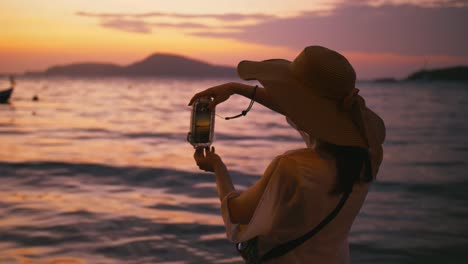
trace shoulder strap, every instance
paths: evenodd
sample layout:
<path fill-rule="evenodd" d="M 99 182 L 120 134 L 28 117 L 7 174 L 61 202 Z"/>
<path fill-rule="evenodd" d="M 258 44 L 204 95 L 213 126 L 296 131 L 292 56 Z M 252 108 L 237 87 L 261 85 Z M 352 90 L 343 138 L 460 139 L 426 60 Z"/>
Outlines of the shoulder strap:
<path fill-rule="evenodd" d="M 297 247 L 312 237 L 332 221 L 343 207 L 349 196 L 352 190 L 349 190 L 344 193 L 341 199 L 333 211 L 326 217 L 315 227 L 312 230 L 298 238 L 279 245 L 273 248 L 260 258 L 262 263 L 262 261 L 267 261 L 274 258 L 279 257 L 285 254 L 293 249 Z"/>

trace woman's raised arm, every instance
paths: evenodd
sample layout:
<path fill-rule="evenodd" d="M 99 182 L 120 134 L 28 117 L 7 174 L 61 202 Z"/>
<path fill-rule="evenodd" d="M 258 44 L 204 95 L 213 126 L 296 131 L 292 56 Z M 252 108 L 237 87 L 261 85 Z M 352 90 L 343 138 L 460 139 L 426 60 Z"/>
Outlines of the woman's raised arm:
<path fill-rule="evenodd" d="M 236 94 L 241 95 L 247 98 L 251 99 L 253 95 L 254 89 L 255 86 L 232 82 L 233 83 L 227 83 L 209 88 L 205 90 L 194 95 L 188 104 L 190 105 L 199 97 L 209 96 L 213 98 L 213 100 L 210 105 L 211 108 L 227 100 L 231 95 Z M 274 111 L 284 115 L 284 113 L 279 106 L 275 104 L 267 93 L 264 88 L 258 87 L 256 91 L 254 100 L 259 103 L 268 108 Z"/>

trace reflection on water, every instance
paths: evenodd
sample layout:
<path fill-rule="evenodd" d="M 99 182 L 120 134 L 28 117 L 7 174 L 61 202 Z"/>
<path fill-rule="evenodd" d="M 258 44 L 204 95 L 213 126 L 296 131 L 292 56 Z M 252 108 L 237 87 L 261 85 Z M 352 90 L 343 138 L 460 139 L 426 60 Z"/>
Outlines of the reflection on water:
<path fill-rule="evenodd" d="M 0 263 L 241 263 L 231 243 L 225 240 L 213 175 L 199 172 L 192 159 L 193 149 L 186 141 L 191 108 L 186 105 L 194 92 L 219 83 L 224 80 L 116 79 L 38 79 L 20 80 L 10 105 L 0 105 L 0 215 Z M 465 223 L 468 216 L 467 139 L 468 90 L 461 84 L 435 83 L 405 83 L 385 84 L 360 83 L 359 88 L 370 106 L 383 116 L 388 127 L 384 161 L 378 181 L 374 184 L 366 203 L 354 226 L 350 237 L 353 263 L 462 263 L 468 260 L 464 252 L 468 243 L 468 227 Z M 229 168 L 237 187 L 244 188 L 255 181 L 273 157 L 289 149 L 303 147 L 298 134 L 289 127 L 283 117 L 255 104 L 248 117 L 228 121 L 216 119 L 215 146 Z M 223 116 L 235 115 L 248 105 L 248 100 L 234 95 L 229 102 L 216 109 Z M 34 94 L 39 94 L 39 101 L 30 100 Z"/>
<path fill-rule="evenodd" d="M 212 175 L 185 172 L 173 170 L 138 167 L 115 167 L 102 165 L 42 162 L 38 163 L 0 163 L 1 173 L 9 176 L 0 178 L 0 213 L 9 217 L 0 219 L 0 263 L 63 263 L 111 263 L 162 263 L 172 261 L 193 260 L 193 263 L 238 263 L 240 259 L 233 254 L 233 246 L 224 239 L 224 231 L 219 213 L 219 202 L 212 182 Z M 252 184 L 252 176 L 235 173 L 246 184 Z"/>
<path fill-rule="evenodd" d="M 121 79 L 87 80 L 54 79 L 50 80 L 23 80 L 14 92 L 11 106 L 1 106 L 0 135 L 10 138 L 4 142 L 0 151 L 0 159 L 5 161 L 46 160 L 138 166 L 169 167 L 190 170 L 194 169 L 189 144 L 185 144 L 186 134 L 189 130 L 189 122 L 191 107 L 186 106 L 194 92 L 222 81 L 218 80 L 195 81 L 191 80 L 141 80 Z M 244 159 L 244 163 L 255 173 L 261 173 L 266 164 L 275 154 L 264 156 L 264 150 L 269 149 L 279 153 L 287 149 L 290 145 L 299 146 L 295 132 L 290 130 L 280 115 L 271 115 L 270 111 L 256 104 L 257 111 L 250 112 L 248 119 L 232 121 L 217 120 L 216 134 L 219 138 L 219 151 L 225 155 L 226 159 L 230 156 L 245 153 L 245 146 L 256 146 L 254 155 L 261 158 L 259 165 L 256 159 Z M 218 108 L 219 112 L 236 113 L 242 110 L 249 102 L 233 95 L 232 101 Z M 293 142 L 286 146 L 273 144 L 269 141 L 275 135 L 282 137 L 291 137 Z M 31 96 L 36 93 L 40 95 L 40 102 L 31 101 Z M 267 131 L 265 135 L 254 132 Z M 270 126 L 279 123 L 283 126 Z"/>

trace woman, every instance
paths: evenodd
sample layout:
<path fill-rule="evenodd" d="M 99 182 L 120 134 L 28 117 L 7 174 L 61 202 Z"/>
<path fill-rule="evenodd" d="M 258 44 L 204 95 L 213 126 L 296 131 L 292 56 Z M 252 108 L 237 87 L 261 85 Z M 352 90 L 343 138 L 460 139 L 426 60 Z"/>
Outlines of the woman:
<path fill-rule="evenodd" d="M 286 253 L 265 262 L 268 263 L 349 263 L 348 232 L 366 197 L 370 182 L 376 177 L 382 158 L 382 146 L 385 136 L 385 127 L 382 119 L 369 109 L 355 87 L 356 74 L 349 62 L 338 52 L 319 46 L 309 46 L 292 62 L 276 59 L 259 62 L 243 61 L 238 65 L 239 76 L 245 80 L 258 80 L 265 88 L 260 88 L 238 83 L 228 83 L 210 88 L 195 95 L 189 104 L 199 97 L 208 96 L 213 98 L 212 107 L 226 100 L 233 94 L 239 94 L 250 98 L 255 94 L 254 100 L 276 112 L 285 115 L 289 123 L 299 131 L 307 143 L 308 148 L 289 151 L 275 158 L 268 167 L 263 175 L 253 186 L 242 192 L 236 191 L 231 181 L 227 168 L 214 149 L 197 149 L 194 157 L 200 169 L 215 173 L 218 193 L 221 203 L 221 209 L 228 239 L 234 242 L 257 241 L 257 249 L 260 256 L 272 251 L 278 250 L 277 246 L 300 237 L 318 226 L 328 218 L 328 222 L 309 239 Z M 337 211 L 336 216 L 330 216 L 332 211 Z"/>

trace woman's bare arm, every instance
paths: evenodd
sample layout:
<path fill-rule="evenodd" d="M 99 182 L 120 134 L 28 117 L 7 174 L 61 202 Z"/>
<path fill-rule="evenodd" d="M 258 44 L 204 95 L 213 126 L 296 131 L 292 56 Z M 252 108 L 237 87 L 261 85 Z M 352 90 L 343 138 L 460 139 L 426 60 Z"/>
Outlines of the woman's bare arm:
<path fill-rule="evenodd" d="M 228 202 L 228 206 L 229 214 L 233 223 L 247 224 L 249 223 L 266 188 L 273 172 L 278 164 L 278 157 L 270 164 L 262 177 L 253 185 L 246 190 L 240 193 L 240 195 L 235 197 L 231 197 Z M 236 191 L 233 184 L 227 168 L 222 160 L 215 152 L 214 146 L 210 149 L 199 148 L 194 152 L 194 157 L 200 169 L 215 173 L 218 196 L 221 202 L 230 192 Z"/>
<path fill-rule="evenodd" d="M 257 87 L 254 100 L 259 103 L 268 108 L 274 111 L 284 115 L 283 111 L 282 111 L 278 105 L 273 102 L 271 98 L 266 91 L 265 88 L 259 87 Z M 251 99 L 252 95 L 253 95 L 254 89 L 255 86 L 248 85 L 240 83 L 231 83 L 234 93 L 237 94 L 241 95 L 250 99 Z"/>
<path fill-rule="evenodd" d="M 232 223 L 248 224 L 250 221 L 270 178 L 272 168 L 276 167 L 277 162 L 275 160 L 264 175 L 252 186 L 243 192 L 239 196 L 229 199 L 229 209 Z M 201 170 L 215 172 L 218 196 L 221 201 L 230 192 L 235 191 L 231 178 L 226 167 L 220 158 L 214 152 L 214 147 L 211 152 L 209 149 L 204 155 L 202 150 L 198 148 L 194 156 Z M 190 101 L 189 105 L 193 104 L 196 99 L 200 97 L 208 96 L 214 98 L 209 107 L 213 107 L 227 100 L 231 95 L 236 94 L 241 95 L 247 98 L 251 99 L 254 91 L 254 86 L 238 83 L 225 83 L 207 89 L 194 95 Z M 274 111 L 284 115 L 283 111 L 271 99 L 263 87 L 257 87 L 254 100 L 266 107 Z"/>
<path fill-rule="evenodd" d="M 210 104 L 210 108 L 214 107 L 219 104 L 227 100 L 230 96 L 234 94 L 238 94 L 251 99 L 254 91 L 254 86 L 238 83 L 233 82 L 231 83 L 227 83 L 211 87 L 194 95 L 190 101 L 188 105 L 192 105 L 197 98 L 208 96 L 213 98 L 213 100 Z M 273 102 L 268 94 L 264 88 L 258 86 L 255 96 L 254 100 L 259 103 L 268 108 L 274 111 L 284 115 L 284 113 L 278 105 Z"/>
<path fill-rule="evenodd" d="M 273 173 L 276 169 L 279 164 L 280 159 L 278 157 L 272 161 L 261 178 L 253 185 L 246 190 L 242 192 L 239 196 L 231 198 L 228 203 L 229 207 L 228 209 L 233 223 L 248 224 L 251 220 L 255 211 L 266 188 L 270 180 Z"/>

